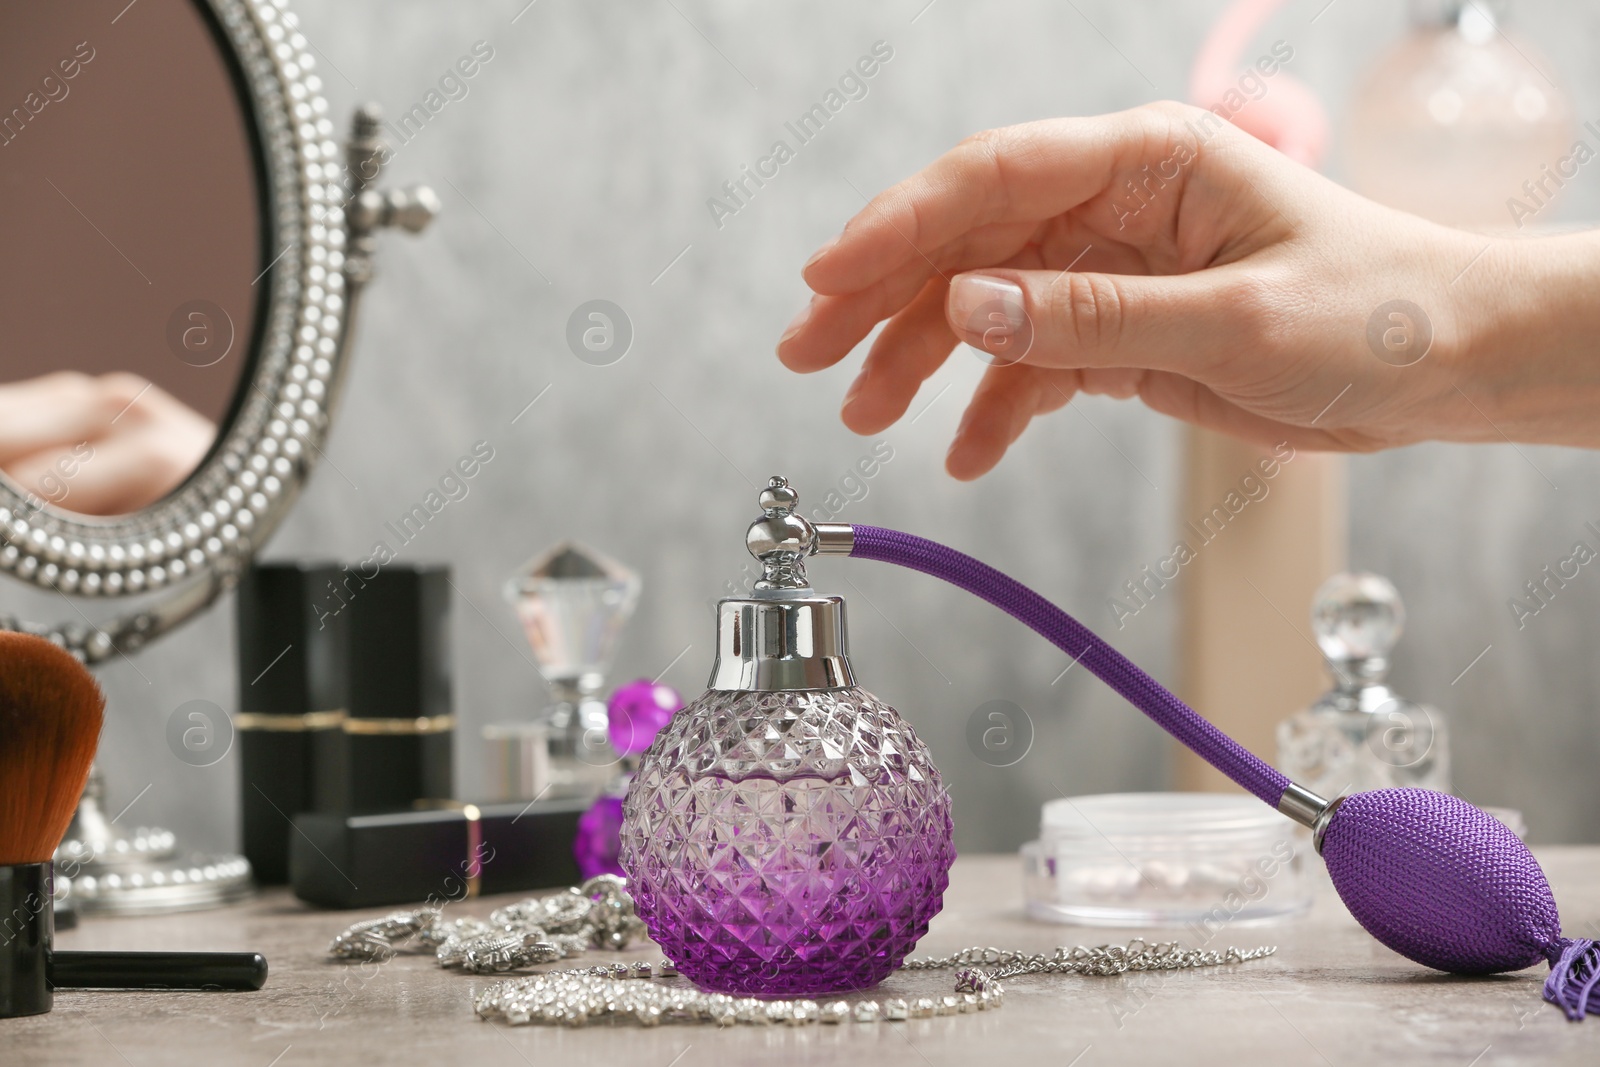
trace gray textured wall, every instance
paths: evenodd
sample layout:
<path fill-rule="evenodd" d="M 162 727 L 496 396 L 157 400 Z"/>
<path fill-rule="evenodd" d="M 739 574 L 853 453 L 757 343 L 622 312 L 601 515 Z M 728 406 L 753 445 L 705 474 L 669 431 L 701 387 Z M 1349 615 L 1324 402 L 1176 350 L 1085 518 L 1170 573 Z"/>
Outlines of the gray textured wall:
<path fill-rule="evenodd" d="M 616 678 L 657 674 L 692 644 L 664 679 L 697 694 L 712 652 L 708 601 L 740 567 L 754 483 L 783 470 L 815 501 L 873 445 L 844 431 L 834 412 L 857 362 L 805 379 L 781 370 L 771 344 L 804 297 L 799 263 L 873 194 L 979 128 L 1066 113 L 1093 113 L 1184 94 L 1189 58 L 1220 3 L 1002 2 L 741 4 L 700 0 L 542 0 L 516 16 L 523 2 L 297 0 L 337 115 L 368 98 L 404 111 L 479 39 L 492 42 L 494 59 L 396 158 L 391 178 L 434 183 L 447 211 L 421 240 L 388 237 L 363 315 L 347 394 L 327 457 L 268 553 L 362 556 L 475 440 L 491 441 L 496 459 L 402 556 L 456 567 L 455 642 L 462 790 L 472 792 L 478 724 L 530 710 L 544 695 L 498 585 L 522 558 L 563 537 L 576 537 L 639 567 L 647 590 L 620 652 Z M 1395 675 L 1403 691 L 1442 706 L 1454 721 L 1459 789 L 1475 800 L 1522 806 L 1538 840 L 1597 840 L 1600 666 L 1589 651 L 1600 616 L 1600 574 L 1589 569 L 1519 633 L 1505 601 L 1600 517 L 1600 457 L 1564 450 L 1426 446 L 1353 461 L 1354 562 L 1394 576 L 1414 617 Z M 823 562 L 813 573 L 850 598 L 857 665 L 868 686 L 904 710 L 933 748 L 954 793 L 960 846 L 968 850 L 1011 848 L 1032 834 L 1040 802 L 1057 794 L 1163 787 L 1170 751 L 1156 730 L 1081 670 L 1052 683 L 1067 661 L 1015 624 L 934 583 L 869 566 Z M 1035 426 L 996 473 L 969 487 L 950 483 L 939 466 L 979 361 L 959 353 L 922 393 L 923 416 L 884 434 L 895 455 L 843 516 L 927 532 L 974 551 L 1104 625 L 1107 595 L 1170 542 L 1178 477 L 1175 427 L 1134 405 L 1087 398 Z M 171 825 L 199 846 L 235 841 L 236 763 L 191 769 L 167 753 L 162 729 L 170 709 L 195 696 L 234 705 L 231 601 L 159 646 L 102 672 L 113 703 L 102 753 L 122 803 L 151 784 L 123 821 Z M 1401 27 L 1395 4 L 1366 0 L 1293 4 L 1266 36 L 1295 44 L 1294 70 L 1341 112 L 1354 76 Z M 880 38 L 895 52 L 871 86 L 737 215 L 715 227 L 704 203 Z M 1585 117 L 1600 112 L 1600 73 L 1591 62 L 1595 5 L 1522 3 L 1520 25 L 1565 71 Z M 1038 727 L 1031 755 L 1010 770 L 987 767 L 969 752 L 963 734 L 972 709 L 993 697 L 1022 704 Z M 631 352 L 609 368 L 582 364 L 563 342 L 568 313 L 593 297 L 620 303 L 637 331 Z M 1173 679 L 1175 599 L 1165 598 L 1119 636 L 1121 648 L 1159 677 Z M 1566 208 L 1572 218 L 1600 212 L 1594 175 L 1585 171 Z M 1487 644 L 1493 647 L 1456 685 L 1451 681 Z"/>

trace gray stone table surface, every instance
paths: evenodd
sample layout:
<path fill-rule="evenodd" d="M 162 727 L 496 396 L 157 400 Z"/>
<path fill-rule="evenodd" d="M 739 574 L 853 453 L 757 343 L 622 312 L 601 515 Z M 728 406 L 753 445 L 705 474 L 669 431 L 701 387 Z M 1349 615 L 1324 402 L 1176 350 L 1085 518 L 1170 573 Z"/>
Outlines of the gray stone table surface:
<path fill-rule="evenodd" d="M 1355 1064 L 1417 1062 L 1455 1067 L 1600 1062 L 1600 1018 L 1574 1025 L 1539 998 L 1544 966 L 1513 975 L 1470 980 L 1435 974 L 1401 959 L 1369 938 L 1331 897 L 1320 898 L 1307 917 L 1269 927 L 1224 927 L 1209 946 L 1277 944 L 1276 956 L 1227 968 L 1122 977 L 1027 976 L 1010 979 L 1001 1010 L 899 1023 L 759 1027 L 593 1025 L 580 1029 L 492 1025 L 473 1016 L 472 1000 L 491 980 L 442 971 L 426 956 L 400 956 L 381 966 L 359 968 L 327 962 L 324 946 L 346 923 L 381 912 L 334 913 L 309 909 L 278 890 L 226 910 L 167 917 L 89 920 L 58 938 L 65 948 L 260 950 L 272 966 L 267 988 L 255 993 L 62 992 L 51 1015 L 0 1022 L 0 1064 L 219 1064 L 282 1067 L 343 1064 L 618 1065 L 637 1067 L 869 1063 L 881 1067 L 1143 1064 Z M 973 944 L 1046 950 L 1058 945 L 1122 940 L 1140 932 L 1031 923 L 1021 912 L 1020 862 L 1013 856 L 970 856 L 957 861 L 945 907 L 918 952 L 941 954 Z M 1600 847 L 1537 849 L 1555 888 L 1569 936 L 1600 933 Z M 875 993 L 879 997 L 941 994 L 952 990 L 949 971 L 895 975 Z M 463 913 L 486 914 L 496 899 L 460 904 Z M 1195 933 L 1143 932 L 1199 943 Z M 618 958 L 651 958 L 647 950 Z"/>

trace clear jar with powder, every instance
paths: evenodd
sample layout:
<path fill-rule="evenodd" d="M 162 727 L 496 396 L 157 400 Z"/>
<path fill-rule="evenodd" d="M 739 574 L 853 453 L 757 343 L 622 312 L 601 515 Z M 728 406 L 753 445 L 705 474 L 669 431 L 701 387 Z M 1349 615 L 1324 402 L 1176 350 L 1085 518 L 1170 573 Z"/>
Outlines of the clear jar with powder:
<path fill-rule="evenodd" d="M 1065 798 L 1047 803 L 1042 810 L 1040 839 L 1022 847 L 1026 911 L 1031 918 L 1052 922 L 1109 926 L 1182 926 L 1213 932 L 1235 923 L 1257 923 L 1304 913 L 1311 904 L 1311 882 L 1306 873 L 1309 842 L 1298 839 L 1292 823 L 1250 796 L 1188 793 L 1127 793 Z"/>

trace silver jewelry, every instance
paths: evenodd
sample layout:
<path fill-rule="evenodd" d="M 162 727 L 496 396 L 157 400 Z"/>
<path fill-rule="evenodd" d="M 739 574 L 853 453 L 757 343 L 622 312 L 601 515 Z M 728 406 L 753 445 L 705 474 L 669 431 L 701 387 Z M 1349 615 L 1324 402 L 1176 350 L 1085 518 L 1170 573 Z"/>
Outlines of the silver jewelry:
<path fill-rule="evenodd" d="M 578 970 L 559 971 L 495 983 L 476 1000 L 475 1011 L 482 1020 L 500 1019 L 512 1025 L 531 1024 L 582 1026 L 592 1019 L 615 1017 L 652 1027 L 663 1022 L 710 1022 L 719 1026 L 861 1022 L 893 1021 L 986 1010 L 1000 1007 L 1005 993 L 998 983 L 978 969 L 965 969 L 957 975 L 957 994 L 935 998 L 850 1001 L 770 1000 L 703 993 L 691 987 L 661 985 L 629 980 L 676 975 L 674 967 L 640 963 L 606 965 Z"/>
<path fill-rule="evenodd" d="M 592 948 L 620 949 L 645 936 L 645 927 L 636 915 L 623 878 L 602 874 L 564 892 L 525 900 L 494 910 L 487 921 L 469 917 L 446 920 L 440 907 L 428 906 L 354 924 L 335 937 L 328 947 L 331 957 L 345 960 L 385 960 L 403 950 L 433 951 L 440 966 L 476 974 L 501 973 L 579 955 Z"/>
<path fill-rule="evenodd" d="M 877 1000 L 764 1000 L 705 993 L 693 988 L 650 981 L 679 975 L 671 961 L 618 963 L 544 973 L 495 983 L 476 999 L 475 1012 L 481 1019 L 523 1024 L 582 1026 L 592 1019 L 619 1018 L 652 1027 L 664 1021 L 756 1025 L 898 1021 L 998 1009 L 1005 999 L 1001 979 L 1048 972 L 1112 977 L 1130 971 L 1166 971 L 1235 964 L 1273 955 L 1277 947 L 1214 950 L 1186 949 L 1177 941 L 1151 943 L 1137 937 L 1125 945 L 1059 947 L 1050 954 L 977 946 L 946 956 L 907 959 L 903 971 L 954 970 L 953 992 L 944 996 Z M 329 954 L 343 960 L 383 960 L 410 946 L 434 951 L 440 966 L 477 974 L 503 973 L 579 955 L 591 948 L 621 949 L 646 934 L 622 878 L 604 874 L 559 894 L 524 900 L 493 911 L 487 921 L 470 917 L 445 920 L 440 907 L 428 906 L 354 924 L 331 941 Z"/>
<path fill-rule="evenodd" d="M 1221 951 L 1186 949 L 1177 941 L 1150 943 L 1136 937 L 1124 946 L 1102 945 L 1091 948 L 1082 945 L 1071 948 L 1060 947 L 1051 955 L 978 947 L 968 948 L 950 956 L 907 959 L 901 967 L 906 970 L 946 969 L 953 967 L 969 968 L 973 973 L 997 979 L 1037 973 L 1069 973 L 1106 976 L 1132 971 L 1176 970 L 1238 963 L 1273 955 L 1276 946 L 1264 946 L 1250 950 L 1240 950 L 1231 946 Z"/>
<path fill-rule="evenodd" d="M 357 961 L 386 959 L 395 954 L 398 947 L 440 918 L 440 909 L 426 906 L 409 912 L 396 912 L 384 917 L 355 923 L 336 936 L 328 947 L 330 955 L 339 959 Z"/>
<path fill-rule="evenodd" d="M 1059 947 L 1050 955 L 982 947 L 969 948 L 949 956 L 907 959 L 903 970 L 955 969 L 954 993 L 934 998 L 815 1002 L 809 999 L 769 1001 L 703 993 L 691 988 L 640 983 L 631 979 L 671 976 L 674 971 L 645 963 L 604 965 L 587 969 L 558 971 L 495 984 L 479 997 L 474 1008 L 481 1019 L 500 1019 L 510 1024 L 585 1025 L 589 1020 L 617 1016 L 649 1027 L 667 1021 L 757 1025 L 897 1021 L 990 1010 L 1001 1006 L 1005 995 L 999 979 L 1037 973 L 1066 973 L 1106 976 L 1133 971 L 1176 970 L 1238 963 L 1273 955 L 1276 946 L 1216 951 L 1186 949 L 1177 942 L 1148 943 L 1138 938 L 1125 945 Z"/>

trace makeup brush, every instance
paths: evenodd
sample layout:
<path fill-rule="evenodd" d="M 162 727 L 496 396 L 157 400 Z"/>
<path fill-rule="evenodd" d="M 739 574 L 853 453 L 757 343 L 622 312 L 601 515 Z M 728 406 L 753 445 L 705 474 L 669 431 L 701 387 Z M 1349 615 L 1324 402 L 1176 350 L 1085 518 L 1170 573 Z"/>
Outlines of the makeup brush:
<path fill-rule="evenodd" d="M 52 987 L 258 989 L 265 981 L 266 961 L 254 953 L 164 953 L 52 952 L 52 857 L 70 823 L 93 761 L 103 720 L 104 697 L 87 669 L 68 652 L 40 636 L 0 631 L 0 1018 L 50 1011 Z"/>
<path fill-rule="evenodd" d="M 36 1014 L 51 1009 L 48 969 L 52 935 L 51 858 L 71 820 L 95 753 L 103 715 L 103 698 L 92 677 L 68 652 L 41 638 L 13 632 L 0 633 L 0 925 L 0 1017 Z"/>

